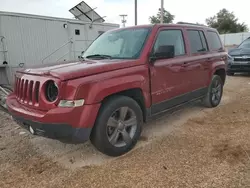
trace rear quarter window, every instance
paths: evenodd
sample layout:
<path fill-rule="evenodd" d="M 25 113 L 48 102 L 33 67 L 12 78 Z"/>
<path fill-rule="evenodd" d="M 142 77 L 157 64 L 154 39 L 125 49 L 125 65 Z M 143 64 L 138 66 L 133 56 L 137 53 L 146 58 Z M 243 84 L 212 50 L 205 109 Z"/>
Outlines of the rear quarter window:
<path fill-rule="evenodd" d="M 207 34 L 207 39 L 209 40 L 207 40 L 212 51 L 214 51 L 218 50 L 222 48 L 222 46 L 219 35 L 215 32 L 211 31 L 208 31 Z"/>

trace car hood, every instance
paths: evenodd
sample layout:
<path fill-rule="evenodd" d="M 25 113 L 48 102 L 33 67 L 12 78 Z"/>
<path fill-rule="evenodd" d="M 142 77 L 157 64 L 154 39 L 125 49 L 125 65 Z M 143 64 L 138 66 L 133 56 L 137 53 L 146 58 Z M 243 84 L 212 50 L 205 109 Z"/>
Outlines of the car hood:
<path fill-rule="evenodd" d="M 234 48 L 236 49 L 232 49 L 228 52 L 230 56 L 239 56 L 246 55 L 250 55 L 250 48 Z"/>
<path fill-rule="evenodd" d="M 54 64 L 49 65 L 45 65 L 38 67 L 34 67 L 17 71 L 18 72 L 24 74 L 36 75 L 47 76 L 52 76 L 58 78 L 62 80 L 68 80 L 96 74 L 115 70 L 120 69 L 127 68 L 132 66 L 139 65 L 139 63 L 134 60 L 119 60 L 115 59 L 117 60 L 95 60 L 77 61 L 73 61 Z"/>

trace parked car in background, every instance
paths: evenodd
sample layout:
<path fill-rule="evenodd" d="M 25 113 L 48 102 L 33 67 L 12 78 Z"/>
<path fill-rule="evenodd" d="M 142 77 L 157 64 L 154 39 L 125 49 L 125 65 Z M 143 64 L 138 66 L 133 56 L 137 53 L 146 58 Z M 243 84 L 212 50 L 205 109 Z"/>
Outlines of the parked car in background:
<path fill-rule="evenodd" d="M 217 107 L 220 103 L 226 76 L 226 70 L 227 54 L 221 42 L 217 31 L 212 28 L 185 23 L 183 24 L 162 24 L 138 26 L 117 29 L 106 32 L 96 39 L 84 53 L 81 60 L 60 65 L 44 66 L 40 68 L 28 69 L 17 72 L 14 92 L 7 99 L 7 106 L 14 119 L 22 126 L 34 134 L 65 141 L 84 142 L 90 139 L 95 147 L 100 151 L 111 156 L 119 156 L 131 150 L 137 142 L 141 134 L 143 123 L 156 116 L 171 109 L 178 107 L 191 101 L 202 100 L 206 107 Z"/>
<path fill-rule="evenodd" d="M 227 70 L 227 75 L 229 75 L 231 76 L 238 72 L 250 72 L 250 37 L 245 40 L 238 46 L 236 48 L 230 49 L 228 53 L 229 57 L 228 65 Z"/>

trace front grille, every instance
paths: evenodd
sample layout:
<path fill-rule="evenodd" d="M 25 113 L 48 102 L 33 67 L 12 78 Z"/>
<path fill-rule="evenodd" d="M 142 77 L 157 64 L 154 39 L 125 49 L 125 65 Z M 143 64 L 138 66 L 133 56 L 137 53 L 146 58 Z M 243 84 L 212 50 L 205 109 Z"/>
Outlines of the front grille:
<path fill-rule="evenodd" d="M 31 105 L 33 105 L 38 104 L 39 100 L 39 93 L 40 83 L 39 81 L 35 81 L 26 79 L 16 78 L 16 81 L 15 90 L 17 98 L 20 102 L 27 103 Z"/>
<path fill-rule="evenodd" d="M 239 69 L 250 69 L 250 65 L 246 65 L 248 64 L 244 65 L 231 65 L 230 68 Z"/>
<path fill-rule="evenodd" d="M 248 62 L 250 62 L 250 58 L 236 57 L 234 57 L 234 61 Z"/>

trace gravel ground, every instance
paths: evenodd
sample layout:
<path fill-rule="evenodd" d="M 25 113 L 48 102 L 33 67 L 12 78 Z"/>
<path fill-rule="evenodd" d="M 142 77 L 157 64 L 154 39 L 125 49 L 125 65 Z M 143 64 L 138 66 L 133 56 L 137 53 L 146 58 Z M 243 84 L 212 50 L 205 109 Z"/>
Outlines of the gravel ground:
<path fill-rule="evenodd" d="M 214 109 L 205 109 L 198 103 L 185 107 L 179 111 L 162 117 L 145 125 L 141 138 L 135 149 L 122 157 L 112 158 L 102 155 L 93 148 L 90 143 L 75 145 L 68 145 L 52 140 L 33 136 L 17 126 L 6 113 L 0 112 L 0 188 L 8 187 L 15 188 L 23 187 L 27 188 L 42 187 L 50 188 L 110 187 L 195 187 L 237 188 L 242 187 L 250 187 L 250 114 L 250 76 L 227 77 L 222 104 Z"/>

